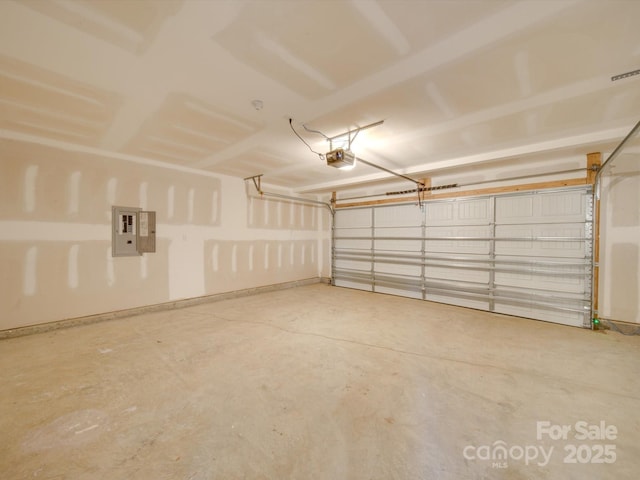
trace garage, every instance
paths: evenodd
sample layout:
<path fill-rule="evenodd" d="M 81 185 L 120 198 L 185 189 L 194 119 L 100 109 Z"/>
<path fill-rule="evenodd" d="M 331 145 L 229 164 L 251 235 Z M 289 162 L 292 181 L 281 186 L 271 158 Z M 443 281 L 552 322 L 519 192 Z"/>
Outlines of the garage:
<path fill-rule="evenodd" d="M 631 1 L 427 0 L 211 0 L 6 0 L 0 3 L 0 383 L 0 469 L 3 479 L 179 479 L 184 480 L 381 479 L 634 479 L 640 469 L 639 373 L 640 300 L 640 3 Z"/>

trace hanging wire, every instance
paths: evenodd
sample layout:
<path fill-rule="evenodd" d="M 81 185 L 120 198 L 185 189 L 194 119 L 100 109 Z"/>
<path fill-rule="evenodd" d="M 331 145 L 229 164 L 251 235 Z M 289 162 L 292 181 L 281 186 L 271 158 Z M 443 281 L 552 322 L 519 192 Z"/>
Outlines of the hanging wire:
<path fill-rule="evenodd" d="M 293 126 L 292 122 L 292 118 L 289 118 L 289 122 L 290 126 L 291 129 L 294 133 L 308 148 L 311 152 L 319 156 L 320 160 L 323 161 L 325 160 L 325 155 L 321 153 L 315 151 L 298 133 Z"/>
<path fill-rule="evenodd" d="M 332 140 L 326 135 L 322 132 L 318 130 L 311 129 L 306 126 L 306 124 L 302 124 L 303 127 L 307 132 L 314 133 L 318 134 L 322 136 L 328 141 Z"/>

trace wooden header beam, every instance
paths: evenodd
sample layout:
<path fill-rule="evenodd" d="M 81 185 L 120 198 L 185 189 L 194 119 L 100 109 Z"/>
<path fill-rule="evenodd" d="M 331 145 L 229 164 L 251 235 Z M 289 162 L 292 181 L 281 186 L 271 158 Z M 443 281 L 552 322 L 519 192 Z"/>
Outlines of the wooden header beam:
<path fill-rule="evenodd" d="M 496 194 L 515 192 L 572 186 L 585 185 L 587 184 L 586 178 L 573 179 L 534 183 L 505 187 L 493 187 L 480 189 L 461 191 L 437 193 L 432 193 L 428 194 L 428 198 L 423 198 L 423 200 L 430 200 L 483 195 Z M 336 209 L 364 206 L 379 205 L 397 203 L 406 203 L 411 201 L 415 201 L 415 196 L 398 197 L 359 202 L 339 203 L 334 204 Z"/>
<path fill-rule="evenodd" d="M 429 200 L 497 194 L 556 188 L 594 184 L 597 172 L 601 164 L 602 156 L 601 152 L 587 153 L 587 161 L 585 177 L 563 180 L 549 181 L 499 187 L 480 188 L 482 189 L 448 191 L 437 193 L 433 190 L 423 191 L 420 195 L 420 200 Z M 384 198 L 376 200 L 344 203 L 339 203 L 340 199 L 336 198 L 336 193 L 333 191 L 332 202 L 336 209 L 366 206 L 391 204 L 396 203 L 406 203 L 415 201 L 415 196 L 411 195 L 406 195 L 390 198 Z M 424 178 L 420 180 L 426 187 L 431 187 L 431 178 Z"/>

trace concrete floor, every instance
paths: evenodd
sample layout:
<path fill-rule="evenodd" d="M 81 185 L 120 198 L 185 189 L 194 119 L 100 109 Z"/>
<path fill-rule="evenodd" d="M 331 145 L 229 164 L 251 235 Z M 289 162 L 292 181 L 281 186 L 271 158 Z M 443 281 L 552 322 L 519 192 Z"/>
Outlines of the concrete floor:
<path fill-rule="evenodd" d="M 279 479 L 633 479 L 640 470 L 640 338 L 591 331 L 317 284 L 309 286 L 0 341 L 0 473 L 1 479 Z M 537 435 L 538 422 L 572 426 L 566 440 Z M 576 440 L 582 420 L 595 436 L 602 420 L 609 428 L 608 439 Z M 507 460 L 490 458 L 496 446 L 507 447 Z M 614 459 L 613 463 L 581 463 Z"/>

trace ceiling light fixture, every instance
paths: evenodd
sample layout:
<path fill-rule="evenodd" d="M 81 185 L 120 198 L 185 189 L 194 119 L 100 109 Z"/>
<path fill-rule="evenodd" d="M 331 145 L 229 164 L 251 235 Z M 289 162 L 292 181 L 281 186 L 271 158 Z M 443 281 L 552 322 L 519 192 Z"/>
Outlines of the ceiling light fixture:
<path fill-rule="evenodd" d="M 354 169 L 356 161 L 356 156 L 351 150 L 351 145 L 360 131 L 368 129 L 382 124 L 385 121 L 383 120 L 354 129 L 332 137 L 328 137 L 320 132 L 307 129 L 307 130 L 322 134 L 329 141 L 330 147 L 330 151 L 324 155 L 328 166 L 330 166 L 341 169 Z M 343 147 L 334 149 L 333 146 L 334 142 L 338 142 L 343 144 Z"/>
<path fill-rule="evenodd" d="M 325 156 L 328 167 L 329 166 L 335 167 L 339 169 L 348 170 L 355 168 L 356 156 L 349 150 L 345 150 L 342 148 L 338 148 L 327 153 Z"/>

